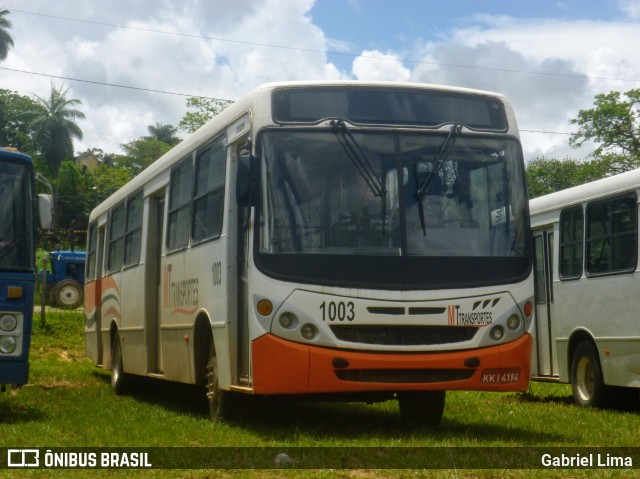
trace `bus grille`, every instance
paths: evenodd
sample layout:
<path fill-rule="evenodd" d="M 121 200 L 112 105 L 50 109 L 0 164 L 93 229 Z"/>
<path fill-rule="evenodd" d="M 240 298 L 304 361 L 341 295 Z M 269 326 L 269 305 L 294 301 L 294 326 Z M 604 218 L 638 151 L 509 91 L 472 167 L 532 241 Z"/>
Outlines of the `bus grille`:
<path fill-rule="evenodd" d="M 444 382 L 470 379 L 476 370 L 470 369 L 401 369 L 397 370 L 393 369 L 383 370 L 355 370 L 341 369 L 335 371 L 337 378 L 344 381 L 361 382 L 392 383 L 414 384 L 423 383 L 427 383 Z"/>
<path fill-rule="evenodd" d="M 418 326 L 396 325 L 331 325 L 330 327 L 337 339 L 348 342 L 378 345 L 403 346 L 434 345 L 457 343 L 471 340 L 479 329 L 476 327 L 444 326 Z"/>

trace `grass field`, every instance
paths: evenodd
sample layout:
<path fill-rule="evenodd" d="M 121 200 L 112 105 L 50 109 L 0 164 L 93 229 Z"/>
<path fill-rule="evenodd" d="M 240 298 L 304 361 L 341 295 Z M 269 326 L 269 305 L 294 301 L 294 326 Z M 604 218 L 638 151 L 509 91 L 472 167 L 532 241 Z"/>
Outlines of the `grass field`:
<path fill-rule="evenodd" d="M 209 421 L 207 405 L 201 390 L 195 387 L 144 379 L 128 395 L 117 397 L 110 391 L 109 372 L 94 367 L 84 354 L 82 313 L 77 312 L 47 313 L 47 326 L 43 329 L 36 314 L 32 353 L 30 384 L 17 391 L 0 395 L 0 447 L 208 447 L 212 446 L 265 447 L 372 447 L 468 447 L 479 448 L 512 447 L 636 446 L 640 437 L 640 410 L 588 410 L 572 405 L 570 388 L 565 385 L 534 383 L 527 394 L 448 392 L 444 418 L 437 431 L 410 430 L 401 425 L 396 401 L 373 405 L 353 404 L 281 403 L 270 401 L 250 401 L 241 415 L 227 422 L 215 424 Z M 445 478 L 478 477 L 636 477 L 633 470 L 438 470 L 382 469 L 272 470 L 154 470 L 150 471 L 34 470 L 28 471 L 0 470 L 0 477 L 70 477 L 93 477 L 119 474 L 123 477 L 269 477 L 306 478 L 441 477 Z"/>

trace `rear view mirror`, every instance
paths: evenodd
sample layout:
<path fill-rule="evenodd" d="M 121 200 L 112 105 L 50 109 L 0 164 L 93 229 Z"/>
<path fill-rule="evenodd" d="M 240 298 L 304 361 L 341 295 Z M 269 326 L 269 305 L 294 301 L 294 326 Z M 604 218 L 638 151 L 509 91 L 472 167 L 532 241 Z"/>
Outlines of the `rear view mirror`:
<path fill-rule="evenodd" d="M 238 164 L 236 182 L 236 201 L 239 206 L 244 206 L 249 207 L 255 205 L 258 197 L 259 185 L 258 162 L 256 158 L 247 151 L 243 151 L 238 158 Z"/>
<path fill-rule="evenodd" d="M 53 225 L 53 205 L 52 196 L 49 194 L 37 194 L 38 202 L 38 210 L 40 226 L 42 230 L 48 230 L 52 229 Z"/>

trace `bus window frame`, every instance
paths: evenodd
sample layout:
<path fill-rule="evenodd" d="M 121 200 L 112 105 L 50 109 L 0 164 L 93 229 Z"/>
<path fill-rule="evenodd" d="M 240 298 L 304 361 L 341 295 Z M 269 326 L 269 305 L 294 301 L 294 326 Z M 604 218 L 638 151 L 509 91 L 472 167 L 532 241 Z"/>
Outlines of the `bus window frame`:
<path fill-rule="evenodd" d="M 125 217 L 125 232 L 124 236 L 123 259 L 122 268 L 126 269 L 137 266 L 140 262 L 142 249 L 142 228 L 144 220 L 144 196 L 141 190 L 132 195 L 126 200 Z M 137 232 L 139 232 L 137 258 L 131 262 L 127 262 L 127 255 L 128 251 L 127 244 L 127 239 Z M 139 224 L 136 228 L 130 229 L 129 219 L 130 221 L 130 204 L 137 200 L 140 200 L 139 219 Z"/>
<path fill-rule="evenodd" d="M 634 273 L 638 264 L 638 198 L 635 190 L 589 203 L 586 208 L 585 212 L 584 231 L 585 236 L 583 257 L 584 265 L 584 272 L 587 277 L 598 277 Z M 633 244 L 635 248 L 633 262 L 628 268 L 611 270 L 600 272 L 593 272 L 589 271 L 589 245 L 597 240 L 589 237 L 590 223 L 590 211 L 595 207 L 625 199 L 631 199 L 636 213 L 632 216 L 634 220 L 634 228 L 632 232 L 614 234 L 610 232 L 610 228 L 608 228 L 606 236 L 600 237 L 606 241 L 626 235 L 633 235 Z M 608 226 L 610 226 L 612 220 L 609 218 Z"/>
<path fill-rule="evenodd" d="M 166 208 L 167 210 L 165 246 L 167 255 L 183 251 L 189 247 L 191 240 L 191 230 L 193 203 L 194 173 L 194 159 L 192 153 L 186 157 L 183 161 L 178 162 L 170 171 L 170 179 L 168 187 L 169 192 L 169 196 Z M 177 212 L 183 208 L 187 208 L 188 227 L 186 229 L 186 239 L 184 243 L 174 247 L 170 244 L 172 220 L 172 214 Z M 188 184 L 189 186 L 189 193 L 186 201 L 176 206 L 172 205 L 174 198 L 174 179 L 178 171 L 187 166 L 190 168 L 190 172 Z"/>
<path fill-rule="evenodd" d="M 585 270 L 585 250 L 586 237 L 585 239 L 586 224 L 584 207 L 581 205 L 574 205 L 562 209 L 560 213 L 559 222 L 559 250 L 558 255 L 559 264 L 558 271 L 560 280 L 565 281 L 576 280 L 581 278 Z M 576 212 L 580 210 L 582 222 L 582 234 L 578 241 L 577 237 L 570 241 L 564 241 L 563 228 L 565 218 L 571 213 Z M 569 247 L 569 246 L 578 247 L 581 254 L 579 272 L 573 275 L 565 275 L 562 261 L 564 248 Z M 575 226 L 575 216 L 573 219 L 573 223 Z"/>
<path fill-rule="evenodd" d="M 228 148 L 225 134 L 221 134 L 206 144 L 200 149 L 196 151 L 195 156 L 192 173 L 193 179 L 191 205 L 190 242 L 191 246 L 196 246 L 221 238 L 224 225 L 224 216 L 226 198 L 228 159 Z M 195 232 L 196 212 L 196 203 L 206 198 L 211 195 L 221 194 L 222 196 L 222 213 L 219 225 L 216 225 L 218 230 L 216 234 L 211 235 L 200 238 L 196 238 Z M 198 160 L 218 146 L 218 144 L 221 148 L 224 156 L 224 169 L 222 177 L 222 183 L 217 184 L 214 188 L 210 188 L 202 191 L 197 191 L 198 171 Z"/>
<path fill-rule="evenodd" d="M 108 233 L 106 271 L 107 274 L 111 274 L 116 273 L 122 270 L 124 259 L 124 241 L 126 229 L 126 201 L 123 200 L 112 208 L 109 212 L 108 227 Z M 117 238 L 113 239 L 113 221 L 114 213 L 121 208 L 124 216 L 123 220 L 122 233 Z M 119 259 L 120 261 L 119 266 L 114 268 L 112 264 L 112 248 L 114 243 L 119 240 L 122 240 L 122 248 Z"/>

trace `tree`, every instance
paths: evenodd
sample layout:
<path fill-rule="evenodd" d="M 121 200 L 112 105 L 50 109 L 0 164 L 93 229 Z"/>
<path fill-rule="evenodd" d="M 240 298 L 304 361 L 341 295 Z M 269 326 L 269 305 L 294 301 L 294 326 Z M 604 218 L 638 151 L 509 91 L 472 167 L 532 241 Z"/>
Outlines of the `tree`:
<path fill-rule="evenodd" d="M 86 228 L 87 219 L 91 208 L 91 199 L 87 187 L 86 175 L 81 170 L 72 160 L 62 161 L 57 182 L 58 198 L 56 214 L 57 214 L 57 227 L 65 229 L 82 229 Z"/>
<path fill-rule="evenodd" d="M 123 155 L 116 155 L 110 158 L 113 165 L 129 169 L 131 172 L 132 176 L 136 176 L 143 170 L 171 149 L 171 145 L 154 138 L 144 137 L 122 145 L 121 146 L 127 154 Z"/>
<path fill-rule="evenodd" d="M 90 206 L 89 210 L 93 208 L 110 196 L 113 193 L 130 181 L 133 177 L 131 171 L 127 168 L 115 166 L 109 166 L 100 162 L 96 170 L 87 174 L 87 184 L 86 189 L 87 201 Z"/>
<path fill-rule="evenodd" d="M 605 94 L 599 94 L 595 96 L 594 108 L 579 111 L 578 116 L 569 122 L 573 125 L 577 125 L 579 131 L 571 135 L 570 144 L 575 147 L 579 147 L 588 141 L 593 141 L 599 144 L 594 152 L 594 156 L 604 161 L 607 165 L 609 175 L 640 167 L 640 89 L 632 89 L 623 94 L 615 91 Z"/>
<path fill-rule="evenodd" d="M 607 163 L 596 159 L 585 161 L 580 161 L 573 159 L 567 158 L 563 160 L 549 159 L 542 157 L 537 157 L 527 163 L 526 170 L 526 178 L 530 197 L 533 198 L 568 188 L 600 179 L 608 176 Z"/>
<path fill-rule="evenodd" d="M 197 110 L 188 112 L 184 116 L 180 121 L 178 127 L 182 130 L 192 133 L 234 102 L 229 100 L 213 99 L 198 97 L 188 97 L 186 104 L 187 108 L 194 108 Z"/>
<path fill-rule="evenodd" d="M 163 142 L 171 146 L 175 146 L 181 141 L 180 138 L 176 137 L 177 128 L 171 125 L 167 124 L 156 123 L 155 126 L 153 125 L 148 126 L 148 130 L 151 135 L 150 138 L 158 140 Z"/>
<path fill-rule="evenodd" d="M 82 139 L 82 131 L 74 120 L 85 119 L 84 113 L 71 107 L 83 104 L 80 100 L 67 98 L 69 88 L 63 91 L 62 86 L 56 90 L 52 83 L 50 96 L 46 98 L 35 96 L 36 102 L 35 117 L 31 124 L 34 132 L 34 139 L 53 177 L 57 179 L 61 162 L 65 159 L 73 159 L 73 138 Z"/>
<path fill-rule="evenodd" d="M 24 152 L 33 154 L 36 153 L 36 147 L 32 138 L 30 123 L 35 119 L 36 102 L 29 97 L 20 95 L 9 90 L 0 89 L 0 145 L 14 147 Z"/>
<path fill-rule="evenodd" d="M 12 24 L 6 17 L 10 12 L 7 10 L 1 10 L 0 13 L 0 61 L 4 60 L 8 55 L 9 49 L 15 45 L 12 38 L 8 31 Z"/>

